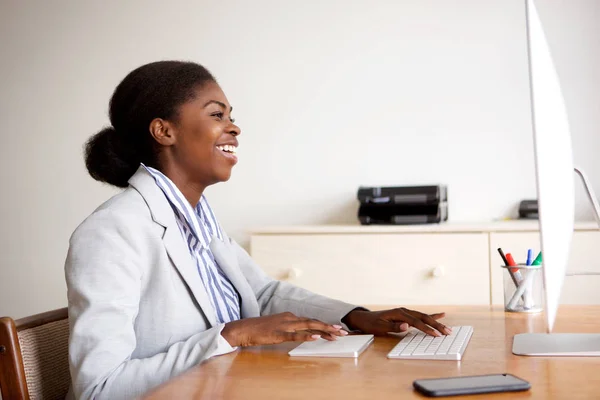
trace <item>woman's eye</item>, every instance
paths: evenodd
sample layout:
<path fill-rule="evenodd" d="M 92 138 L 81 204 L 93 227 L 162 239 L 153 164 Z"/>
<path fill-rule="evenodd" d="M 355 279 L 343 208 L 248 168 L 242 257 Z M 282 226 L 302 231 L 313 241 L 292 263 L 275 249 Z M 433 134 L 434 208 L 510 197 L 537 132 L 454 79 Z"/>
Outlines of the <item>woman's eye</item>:
<path fill-rule="evenodd" d="M 211 115 L 215 117 L 217 117 L 220 121 L 223 117 L 223 113 L 221 112 L 216 112 L 212 114 Z"/>
<path fill-rule="evenodd" d="M 231 123 L 235 123 L 235 118 L 230 117 L 230 121 Z"/>

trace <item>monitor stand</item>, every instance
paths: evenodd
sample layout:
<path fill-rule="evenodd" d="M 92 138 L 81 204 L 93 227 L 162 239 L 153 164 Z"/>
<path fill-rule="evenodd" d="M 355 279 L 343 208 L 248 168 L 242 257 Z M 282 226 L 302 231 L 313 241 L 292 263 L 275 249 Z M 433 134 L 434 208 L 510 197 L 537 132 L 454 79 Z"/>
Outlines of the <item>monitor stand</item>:
<path fill-rule="evenodd" d="M 580 177 L 586 190 L 588 198 L 592 205 L 593 211 L 596 221 L 600 229 L 600 206 L 594 192 L 592 187 L 588 179 L 586 174 L 579 168 L 575 167 L 574 170 Z"/>
<path fill-rule="evenodd" d="M 591 356 L 600 357 L 600 333 L 532 333 L 514 335 L 512 352 L 517 355 L 530 356 Z"/>
<path fill-rule="evenodd" d="M 600 357 L 600 333 L 525 333 L 515 335 L 513 341 L 513 346 L 512 350 L 513 354 L 527 356 L 575 356 L 579 357 L 588 356 Z M 575 172 L 580 176 L 584 185 L 589 199 L 592 204 L 595 217 L 600 228 L 600 207 L 590 184 L 584 172 L 578 168 L 574 168 Z"/>

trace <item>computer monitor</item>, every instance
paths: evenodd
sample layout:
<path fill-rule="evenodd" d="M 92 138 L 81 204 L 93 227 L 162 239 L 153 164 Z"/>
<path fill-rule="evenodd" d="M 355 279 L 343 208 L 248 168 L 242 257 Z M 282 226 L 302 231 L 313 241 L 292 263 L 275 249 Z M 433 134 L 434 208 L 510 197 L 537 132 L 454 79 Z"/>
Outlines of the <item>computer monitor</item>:
<path fill-rule="evenodd" d="M 566 273 L 574 224 L 574 176 L 576 171 L 573 164 L 571 140 L 567 114 L 558 78 L 543 28 L 533 0 L 525 0 L 525 10 L 526 14 L 529 70 L 537 192 L 539 207 L 539 222 L 541 246 L 543 258 L 542 270 L 544 285 L 546 333 L 526 333 L 515 335 L 513 342 L 513 353 L 520 355 L 539 356 L 600 356 L 600 334 L 564 333 L 552 333 L 560 298 L 564 278 Z M 592 190 L 584 178 L 590 199 L 595 209 L 596 217 L 600 222 L 600 211 Z"/>

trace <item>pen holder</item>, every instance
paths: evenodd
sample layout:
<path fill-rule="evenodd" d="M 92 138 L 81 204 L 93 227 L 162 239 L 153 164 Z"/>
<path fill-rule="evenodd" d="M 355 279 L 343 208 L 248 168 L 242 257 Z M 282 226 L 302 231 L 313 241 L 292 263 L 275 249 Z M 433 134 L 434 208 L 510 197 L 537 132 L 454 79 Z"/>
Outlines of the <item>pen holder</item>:
<path fill-rule="evenodd" d="M 504 280 L 504 299 L 505 311 L 514 312 L 536 313 L 543 311 L 543 286 L 542 265 L 531 265 L 519 264 L 515 266 L 508 266 L 502 265 Z"/>

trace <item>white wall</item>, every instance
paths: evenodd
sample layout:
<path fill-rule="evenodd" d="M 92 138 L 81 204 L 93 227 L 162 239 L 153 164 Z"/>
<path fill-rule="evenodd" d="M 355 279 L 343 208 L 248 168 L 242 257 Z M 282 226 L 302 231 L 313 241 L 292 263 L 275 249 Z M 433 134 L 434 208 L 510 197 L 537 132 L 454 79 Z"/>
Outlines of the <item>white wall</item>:
<path fill-rule="evenodd" d="M 540 14 L 554 58 L 567 108 L 573 141 L 573 153 L 574 161 L 587 172 L 597 195 L 600 197 L 600 0 L 538 0 Z M 594 219 L 592 210 L 580 180 L 576 177 L 575 185 L 576 191 L 576 219 Z"/>
<path fill-rule="evenodd" d="M 1 124 L 0 170 L 2 193 L 0 204 L 0 313 L 17 317 L 66 305 L 63 265 L 70 234 L 83 218 L 116 191 L 92 180 L 85 171 L 81 150 L 85 140 L 107 123 L 107 104 L 112 91 L 128 71 L 144 63 L 160 59 L 190 59 L 203 63 L 218 77 L 235 109 L 235 115 L 242 128 L 240 161 L 230 182 L 208 189 L 210 199 L 228 233 L 244 244 L 250 227 L 278 224 L 355 223 L 357 185 L 447 183 L 450 190 L 450 219 L 456 221 L 488 220 L 511 215 L 520 199 L 535 197 L 523 3 L 519 0 L 399 1 L 298 0 L 294 1 L 258 0 L 148 2 L 144 1 L 0 1 L 0 117 Z M 600 52 L 599 3 L 593 0 L 543 2 L 540 12 L 548 26 L 572 122 L 576 160 L 585 167 L 600 192 L 599 134 L 600 118 Z M 578 215 L 587 219 L 591 214 L 580 203 Z"/>

